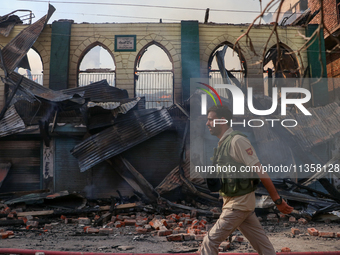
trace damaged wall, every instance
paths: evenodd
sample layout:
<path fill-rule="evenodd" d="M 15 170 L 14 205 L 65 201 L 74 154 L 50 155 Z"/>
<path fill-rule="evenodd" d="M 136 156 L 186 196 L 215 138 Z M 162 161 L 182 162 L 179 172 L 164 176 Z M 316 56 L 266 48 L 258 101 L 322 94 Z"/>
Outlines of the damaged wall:
<path fill-rule="evenodd" d="M 200 24 L 199 28 L 200 40 L 201 76 L 207 77 L 208 73 L 208 64 L 209 58 L 212 53 L 217 47 L 226 42 L 230 43 L 234 45 L 238 37 L 247 31 L 248 26 L 244 25 L 208 24 Z M 262 63 L 257 63 L 262 60 L 263 50 L 271 32 L 272 26 L 270 25 L 255 25 L 251 31 L 250 34 L 255 50 L 258 56 L 254 56 L 254 53 L 250 51 L 249 46 L 247 46 L 245 37 L 241 38 L 240 45 L 247 67 L 247 78 L 263 78 L 262 68 L 263 70 Z M 301 27 L 278 27 L 279 37 L 282 43 L 293 51 L 301 48 L 305 41 L 298 33 L 305 34 L 305 29 Z M 305 68 L 308 64 L 307 54 L 305 51 L 301 53 L 301 58 L 297 58 L 299 66 Z M 254 87 L 254 91 L 260 94 L 263 94 L 263 84 L 248 84 L 248 86 Z M 267 46 L 267 50 L 276 44 L 275 37 L 272 37 Z"/>
<path fill-rule="evenodd" d="M 174 98 L 175 102 L 182 102 L 182 96 L 181 37 L 181 23 L 130 23 L 128 24 L 72 24 L 71 33 L 69 71 L 69 76 L 68 80 L 70 89 L 77 86 L 77 72 L 82 57 L 86 51 L 99 44 L 104 45 L 114 57 L 116 68 L 116 83 L 117 87 L 128 91 L 130 97 L 134 97 L 134 72 L 136 57 L 141 49 L 150 43 L 155 41 L 164 47 L 169 53 L 173 61 L 174 73 Z M 199 24 L 199 38 L 201 77 L 207 77 L 208 71 L 208 61 L 211 54 L 221 43 L 226 42 L 234 44 L 238 37 L 247 30 L 247 25 L 211 24 Z M 253 64 L 261 60 L 263 48 L 269 35 L 270 35 L 272 26 L 264 25 L 257 26 L 252 29 L 250 35 L 252 38 L 255 50 L 259 56 L 254 56 L 246 44 L 246 40 L 244 37 L 240 43 L 247 67 L 247 77 L 256 78 L 262 78 L 262 68 L 261 64 Z M 42 58 L 44 77 L 43 85 L 49 88 L 51 36 L 52 31 L 51 25 L 47 25 L 33 46 Z M 294 51 L 300 48 L 304 42 L 304 38 L 297 33 L 304 34 L 304 28 L 296 27 L 279 27 L 278 29 L 282 43 Z M 115 35 L 136 35 L 136 52 L 115 52 L 114 47 Z M 27 25 L 17 25 L 8 37 L 0 36 L 0 44 L 5 45 L 19 33 Z M 299 65 L 307 66 L 307 57 L 304 51 L 299 60 L 298 58 Z M 0 81 L 0 106 L 3 106 L 3 96 L 4 86 Z M 263 84 L 259 84 L 257 90 L 259 92 L 263 91 Z M 275 43 L 273 38 L 269 43 L 268 48 L 272 47 Z"/>

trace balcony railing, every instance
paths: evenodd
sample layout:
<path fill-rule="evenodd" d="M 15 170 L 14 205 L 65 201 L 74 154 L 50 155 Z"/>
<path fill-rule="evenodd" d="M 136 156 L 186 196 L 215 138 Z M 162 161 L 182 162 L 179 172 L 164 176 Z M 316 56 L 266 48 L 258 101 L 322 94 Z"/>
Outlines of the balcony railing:
<path fill-rule="evenodd" d="M 86 86 L 92 83 L 106 79 L 109 85 L 111 86 L 115 86 L 115 73 L 113 72 L 105 72 L 91 73 L 87 73 L 83 72 L 85 73 L 79 73 L 79 78 L 78 85 L 79 87 L 84 86 Z"/>
<path fill-rule="evenodd" d="M 146 71 L 137 71 L 135 74 L 135 88 L 136 96 L 145 96 L 146 104 L 146 108 L 153 108 L 161 106 L 167 107 L 173 105 L 173 72 L 168 70 L 163 70 L 157 71 L 159 70 Z"/>

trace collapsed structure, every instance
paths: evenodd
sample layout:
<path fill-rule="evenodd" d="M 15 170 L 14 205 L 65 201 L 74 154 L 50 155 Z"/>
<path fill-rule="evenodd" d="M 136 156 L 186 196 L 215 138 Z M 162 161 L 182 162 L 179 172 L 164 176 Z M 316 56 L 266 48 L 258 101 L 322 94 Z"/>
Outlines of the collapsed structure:
<path fill-rule="evenodd" d="M 214 76 L 216 72 L 225 73 L 240 86 L 244 77 L 262 78 L 262 83 L 252 85 L 257 92 L 263 92 L 263 71 L 258 75 L 259 56 L 254 54 L 245 41 L 237 53 L 242 64 L 240 70 L 226 70 L 220 66 L 215 71 L 212 62 L 219 49 L 227 46 L 231 47 L 246 26 L 207 24 L 195 22 L 184 22 L 177 24 L 132 24 L 74 24 L 68 21 L 55 22 L 50 26 L 46 24 L 55 10 L 51 5 L 48 14 L 32 25 L 24 26 L 1 50 L 2 88 L 7 92 L 0 116 L 0 150 L 1 192 L 9 205 L 27 200 L 12 200 L 13 196 L 19 196 L 26 192 L 60 192 L 66 190 L 70 193 L 76 192 L 87 198 L 112 198 L 112 212 L 116 204 L 125 203 L 132 197 L 154 206 L 153 210 L 168 210 L 174 208 L 191 211 L 192 207 L 169 202 L 183 199 L 213 206 L 219 205 L 218 195 L 209 192 L 202 177 L 190 175 L 188 125 L 190 114 L 189 102 L 200 98 L 196 95 L 189 95 L 190 78 Z M 252 133 L 262 163 L 293 162 L 295 158 L 306 163 L 333 164 L 339 161 L 339 154 L 322 153 L 334 145 L 340 131 L 339 106 L 336 102 L 327 104 L 328 89 L 323 86 L 316 86 L 312 88 L 314 95 L 311 111 L 319 119 L 306 127 L 288 131 L 284 128 L 270 129 L 267 125 L 261 129 L 247 130 Z M 337 211 L 340 194 L 327 178 L 320 179 L 323 188 L 307 186 L 327 173 L 319 173 L 299 182 L 297 175 L 295 180 L 276 181 L 281 195 L 286 199 L 303 203 L 302 209 L 312 218 L 320 212 Z M 137 93 L 137 64 L 148 46 L 153 44 L 160 45 L 172 61 L 172 87 L 169 92 L 157 91 L 158 98 L 151 102 L 147 93 L 141 95 Z M 305 40 L 297 35 L 296 30 L 303 31 L 303 27 L 281 27 L 280 32 L 286 36 L 281 44 L 285 62 L 275 71 L 276 64 L 279 60 L 274 46 L 270 47 L 262 65 L 272 64 L 264 73 L 270 73 L 274 70 L 278 77 L 300 77 L 305 71 L 303 67 L 312 65 L 306 53 L 298 59 L 292 54 L 285 54 L 302 46 Z M 102 45 L 114 52 L 116 63 L 116 73 L 115 88 L 105 80 L 96 81 L 86 86 L 77 86 L 80 62 L 88 50 L 96 45 Z M 41 51 L 44 68 L 44 86 L 14 71 L 32 46 Z M 274 204 L 266 201 L 266 191 L 258 189 L 258 207 L 270 207 Z M 134 47 L 120 50 L 117 43 L 124 34 Z M 257 26 L 254 36 L 268 32 L 268 26 Z M 92 29 L 84 40 L 74 35 L 88 28 Z M 269 103 L 268 98 L 257 95 L 258 103 L 264 107 Z M 290 111 L 289 117 L 303 122 L 303 115 Z M 143 26 L 152 28 L 152 32 L 145 34 L 137 30 Z M 212 211 L 195 208 L 203 215 L 213 216 Z M 254 47 L 259 51 L 263 49 L 263 37 Z M 170 98 L 171 105 L 165 108 L 161 100 Z M 268 147 L 276 151 L 278 156 L 267 155 Z M 130 36 L 122 32 L 124 28 L 138 35 Z M 50 42 L 51 52 L 44 44 Z M 5 23 L 8 29 L 13 23 Z M 107 32 L 112 28 L 117 28 L 114 32 Z M 161 107 L 152 108 L 155 103 Z M 298 192 L 305 189 L 308 193 Z"/>

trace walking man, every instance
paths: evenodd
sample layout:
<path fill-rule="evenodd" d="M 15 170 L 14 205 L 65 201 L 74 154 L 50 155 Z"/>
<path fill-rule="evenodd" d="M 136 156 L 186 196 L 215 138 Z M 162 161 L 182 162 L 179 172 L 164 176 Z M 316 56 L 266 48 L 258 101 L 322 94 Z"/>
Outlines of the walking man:
<path fill-rule="evenodd" d="M 265 232 L 256 216 L 254 212 L 255 206 L 255 193 L 256 185 L 260 179 L 272 199 L 281 213 L 288 214 L 294 209 L 286 203 L 278 194 L 268 174 L 262 172 L 261 165 L 253 147 L 245 135 L 238 131 L 234 131 L 229 125 L 233 113 L 225 106 L 214 106 L 208 109 L 208 119 L 206 124 L 211 134 L 219 138 L 218 146 L 214 153 L 213 162 L 214 165 L 236 167 L 236 173 L 223 173 L 223 176 L 219 191 L 223 199 L 223 203 L 222 212 L 218 220 L 209 232 L 204 238 L 201 248 L 201 255 L 217 255 L 219 244 L 227 239 L 229 235 L 233 233 L 237 227 L 249 241 L 255 250 L 262 255 L 274 255 L 275 251 Z M 257 169 L 253 176 L 248 175 L 252 173 L 240 173 L 241 166 L 248 166 Z M 215 185 L 220 179 L 208 179 L 208 186 Z M 224 119 L 225 124 L 214 125 L 214 119 Z"/>

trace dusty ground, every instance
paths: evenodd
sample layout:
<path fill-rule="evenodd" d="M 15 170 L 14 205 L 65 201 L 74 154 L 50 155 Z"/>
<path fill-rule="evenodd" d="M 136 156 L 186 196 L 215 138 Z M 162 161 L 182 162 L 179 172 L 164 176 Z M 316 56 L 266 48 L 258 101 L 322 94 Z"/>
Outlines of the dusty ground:
<path fill-rule="evenodd" d="M 0 243 L 1 248 L 35 249 L 44 250 L 72 251 L 95 252 L 115 252 L 144 253 L 149 252 L 154 253 L 159 252 L 163 253 L 172 252 L 193 252 L 199 248 L 200 241 L 167 242 L 166 237 L 153 236 L 151 233 L 145 234 L 135 234 L 135 227 L 127 227 L 114 229 L 114 233 L 109 235 L 101 236 L 97 234 L 84 234 L 83 225 L 71 224 L 65 224 L 60 220 L 53 220 L 53 229 L 42 234 L 42 230 L 14 230 L 15 235 L 8 239 L 2 239 Z M 289 247 L 293 252 L 316 251 L 331 251 L 340 250 L 340 238 L 326 238 L 309 236 L 306 228 L 313 227 L 320 231 L 340 232 L 340 223 L 333 222 L 328 224 L 315 222 L 310 222 L 306 225 L 290 223 L 288 227 L 284 227 L 282 222 L 274 224 L 270 222 L 261 222 L 268 236 L 277 251 L 281 251 L 281 247 Z M 232 243 L 229 251 L 234 252 L 255 252 L 246 240 L 242 243 Z M 294 226 L 299 228 L 303 234 L 293 236 L 290 229 Z M 131 249 L 124 251 L 121 246 L 129 246 Z M 237 230 L 234 234 L 241 235 Z"/>

